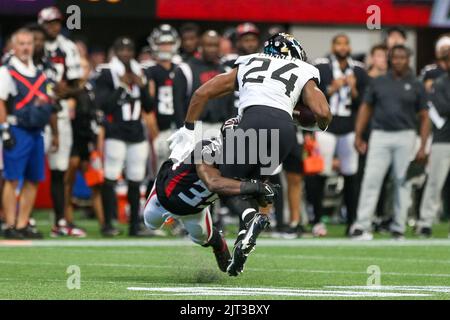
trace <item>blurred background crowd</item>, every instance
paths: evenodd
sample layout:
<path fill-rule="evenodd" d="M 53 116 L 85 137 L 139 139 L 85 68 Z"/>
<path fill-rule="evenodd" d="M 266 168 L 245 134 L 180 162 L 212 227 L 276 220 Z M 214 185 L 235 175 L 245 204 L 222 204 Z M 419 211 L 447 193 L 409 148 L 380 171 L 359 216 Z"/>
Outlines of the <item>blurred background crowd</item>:
<path fill-rule="evenodd" d="M 258 53 L 268 36 L 281 32 L 292 33 L 301 43 L 308 54 L 309 62 L 319 68 L 321 79 L 320 88 L 327 96 L 334 119 L 326 133 L 297 132 L 301 158 L 285 164 L 281 172 L 270 179 L 282 185 L 282 192 L 271 210 L 272 220 L 270 234 L 275 237 L 294 238 L 309 235 L 320 237 L 328 236 L 328 225 L 343 225 L 341 236 L 371 240 L 373 232 L 388 232 L 394 239 L 402 239 L 409 226 L 421 237 L 431 237 L 434 224 L 448 219 L 450 212 L 450 112 L 450 34 L 446 28 L 423 28 L 423 9 L 429 16 L 433 1 L 416 1 L 410 8 L 400 1 L 382 1 L 381 12 L 382 30 L 368 30 L 362 21 L 340 21 L 326 13 L 305 25 L 289 22 L 291 13 L 273 12 L 273 19 L 256 23 L 244 20 L 262 21 L 248 13 L 233 20 L 215 18 L 220 12 L 212 9 L 210 18 L 189 17 L 185 6 L 191 5 L 192 15 L 208 15 L 208 9 L 197 8 L 189 1 L 178 1 L 171 12 L 167 1 L 158 1 L 154 11 L 160 11 L 158 19 L 149 20 L 146 1 L 137 1 L 133 6 L 122 2 L 85 1 L 81 9 L 81 30 L 67 30 L 65 12 L 68 2 L 38 1 L 26 8 L 10 5 L 5 7 L 1 13 L 0 46 L 2 50 L 2 66 L 0 70 L 0 115 L 3 159 L 2 203 L 0 215 L 3 236 L 10 239 L 42 238 L 42 233 L 32 218 L 36 208 L 51 211 L 51 237 L 85 237 L 88 233 L 82 228 L 84 216 L 74 215 L 74 209 L 82 208 L 90 218 L 97 218 L 102 236 L 113 237 L 119 235 L 127 224 L 128 236 L 149 236 L 184 235 L 184 231 L 174 221 L 167 221 L 165 230 L 150 231 L 143 228 L 140 212 L 160 165 L 170 154 L 166 140 L 183 122 L 190 97 L 196 89 L 211 78 L 232 68 L 237 56 Z M 237 112 L 238 95 L 233 95 L 211 101 L 201 118 L 205 128 L 216 128 Z M 48 117 L 40 123 L 28 124 L 35 132 L 21 131 L 22 115 L 19 111 L 33 105 L 49 106 Z M 213 208 L 215 223 L 225 232 L 237 224 L 237 217 L 231 216 L 229 210 L 218 203 Z M 329 4 L 345 11 L 345 1 L 332 0 Z M 40 172 L 39 156 L 46 153 L 45 171 Z M 384 27 L 383 12 L 387 12 L 393 21 Z M 396 15 L 406 7 L 410 21 Z M 322 18 L 335 25 L 322 26 Z M 365 10 L 359 16 L 368 18 Z"/>

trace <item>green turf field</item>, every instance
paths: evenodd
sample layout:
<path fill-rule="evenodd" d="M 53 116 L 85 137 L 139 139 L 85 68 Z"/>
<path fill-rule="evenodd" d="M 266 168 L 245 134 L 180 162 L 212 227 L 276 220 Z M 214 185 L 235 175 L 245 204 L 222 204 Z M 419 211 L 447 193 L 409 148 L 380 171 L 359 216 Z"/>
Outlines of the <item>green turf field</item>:
<path fill-rule="evenodd" d="M 89 239 L 61 240 L 49 240 L 15 243 L 0 241 L 0 299 L 260 299 L 450 299 L 450 241 L 447 237 L 447 225 L 439 225 L 436 236 L 429 241 L 411 237 L 403 242 L 379 238 L 370 242 L 356 242 L 332 236 L 342 233 L 342 226 L 331 227 L 331 237 L 324 239 L 277 240 L 264 237 L 259 241 L 256 251 L 250 256 L 244 273 L 236 278 L 231 278 L 217 269 L 211 249 L 196 246 L 183 239 L 151 239 L 133 240 L 122 237 L 111 240 L 100 239 L 94 232 L 97 228 L 94 221 L 82 221 L 81 225 L 91 230 Z M 367 273 L 369 266 L 380 269 L 381 286 L 367 286 L 371 274 Z M 80 270 L 80 289 L 68 289 L 77 285 L 76 277 L 66 272 L 70 265 Z M 51 226 L 41 219 L 39 223 L 47 229 Z"/>

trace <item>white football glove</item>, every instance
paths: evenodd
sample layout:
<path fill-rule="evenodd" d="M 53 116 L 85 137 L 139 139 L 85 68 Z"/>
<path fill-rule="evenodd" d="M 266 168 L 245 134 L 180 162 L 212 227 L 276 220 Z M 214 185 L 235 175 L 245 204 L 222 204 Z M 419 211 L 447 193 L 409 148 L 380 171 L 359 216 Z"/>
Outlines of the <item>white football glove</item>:
<path fill-rule="evenodd" d="M 177 147 L 187 145 L 194 145 L 195 139 L 195 137 L 194 130 L 190 130 L 185 127 L 181 127 L 166 140 L 169 142 L 169 146 L 170 150 L 174 150 L 176 146 Z"/>
<path fill-rule="evenodd" d="M 194 130 L 190 130 L 185 127 L 181 127 L 166 140 L 169 142 L 169 147 L 171 151 L 170 159 L 171 158 L 177 161 L 181 161 L 194 149 L 195 145 L 195 137 Z"/>

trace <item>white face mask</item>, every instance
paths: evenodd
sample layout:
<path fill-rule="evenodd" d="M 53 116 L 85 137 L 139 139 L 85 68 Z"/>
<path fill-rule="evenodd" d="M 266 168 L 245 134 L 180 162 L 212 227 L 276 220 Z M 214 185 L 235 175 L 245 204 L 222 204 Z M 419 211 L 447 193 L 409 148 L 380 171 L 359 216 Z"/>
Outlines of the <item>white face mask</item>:
<path fill-rule="evenodd" d="M 174 55 L 174 53 L 172 52 L 157 52 L 157 54 L 156 55 L 158 60 L 172 60 L 172 59 Z"/>

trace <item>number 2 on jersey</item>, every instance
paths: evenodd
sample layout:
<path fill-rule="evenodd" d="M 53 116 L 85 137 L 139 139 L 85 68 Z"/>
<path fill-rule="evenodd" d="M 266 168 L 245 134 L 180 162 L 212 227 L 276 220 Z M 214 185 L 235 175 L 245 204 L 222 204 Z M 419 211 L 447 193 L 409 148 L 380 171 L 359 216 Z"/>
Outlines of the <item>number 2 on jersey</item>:
<path fill-rule="evenodd" d="M 291 93 L 295 88 L 295 83 L 299 77 L 293 73 L 288 79 L 281 77 L 281 75 L 299 66 L 293 63 L 289 63 L 278 69 L 272 72 L 271 79 L 273 79 L 281 82 L 285 85 L 286 89 L 285 93 L 289 98 Z M 263 83 L 266 76 L 260 75 L 255 78 L 248 77 L 251 73 L 264 71 L 268 71 L 271 61 L 271 60 L 267 58 L 262 58 L 254 57 L 245 65 L 249 65 L 257 61 L 263 62 L 260 66 L 254 67 L 247 71 L 243 76 L 242 82 L 244 86 L 247 82 L 254 83 Z"/>

